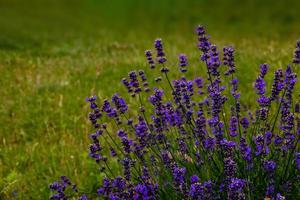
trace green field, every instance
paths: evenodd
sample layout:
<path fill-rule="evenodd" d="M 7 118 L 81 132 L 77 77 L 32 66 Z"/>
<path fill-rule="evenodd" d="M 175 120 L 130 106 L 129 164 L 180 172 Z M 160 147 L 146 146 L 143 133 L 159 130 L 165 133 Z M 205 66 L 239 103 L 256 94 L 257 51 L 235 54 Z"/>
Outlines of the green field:
<path fill-rule="evenodd" d="M 176 61 L 178 53 L 187 53 L 192 65 L 187 77 L 204 76 L 203 65 L 198 62 L 199 53 L 196 47 L 196 37 L 193 29 L 199 24 L 205 25 L 214 42 L 221 46 L 231 44 L 236 48 L 238 75 L 241 81 L 242 100 L 245 106 L 250 106 L 251 101 L 248 97 L 252 95 L 252 86 L 259 64 L 265 62 L 270 64 L 272 69 L 283 66 L 291 60 L 296 39 L 300 38 L 300 21 L 299 17 L 300 1 L 278 0 L 251 0 L 247 1 L 233 0 L 224 1 L 208 0 L 189 1 L 177 0 L 85 0 L 80 1 L 54 0 L 41 1 L 37 0 L 24 1 L 18 0 L 0 0 L 0 176 L 0 199 L 46 199 L 51 195 L 47 185 L 64 173 L 77 183 L 81 191 L 92 193 L 99 184 L 101 178 L 93 161 L 87 157 L 88 134 L 91 129 L 87 119 L 88 105 L 85 101 L 86 96 L 95 94 L 102 98 L 110 97 L 115 91 L 125 96 L 125 90 L 119 82 L 131 69 L 145 69 L 149 78 L 154 76 L 150 74 L 144 55 L 144 49 L 153 48 L 153 41 L 158 37 L 163 38 L 172 75 L 179 78 Z"/>

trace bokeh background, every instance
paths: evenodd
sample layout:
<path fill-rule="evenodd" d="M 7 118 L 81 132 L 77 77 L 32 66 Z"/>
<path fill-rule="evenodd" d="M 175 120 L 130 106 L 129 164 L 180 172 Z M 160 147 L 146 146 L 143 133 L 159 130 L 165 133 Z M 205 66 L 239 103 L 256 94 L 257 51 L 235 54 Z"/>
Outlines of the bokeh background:
<path fill-rule="evenodd" d="M 4 0 L 0 0 L 0 199 L 49 199 L 50 192 L 47 186 L 62 174 L 69 176 L 78 185 L 80 190 L 92 194 L 99 185 L 101 177 L 94 162 L 87 157 L 88 134 L 91 130 L 87 119 L 88 107 L 85 101 L 86 96 L 96 94 L 101 98 L 109 97 L 115 92 L 125 95 L 125 91 L 119 82 L 131 69 L 145 69 L 151 78 L 144 56 L 144 49 L 153 48 L 153 42 L 158 36 L 164 40 L 172 77 L 180 77 L 176 65 L 176 58 L 179 53 L 186 53 L 193 64 L 187 76 L 192 77 L 202 73 L 198 60 L 199 54 L 196 47 L 195 27 L 199 24 L 205 25 L 214 42 L 221 46 L 231 44 L 237 49 L 236 56 L 244 106 L 251 106 L 250 100 L 252 85 L 259 63 L 269 62 L 272 68 L 283 66 L 291 59 L 295 42 L 300 36 L 299 0 L 173 0 Z"/>

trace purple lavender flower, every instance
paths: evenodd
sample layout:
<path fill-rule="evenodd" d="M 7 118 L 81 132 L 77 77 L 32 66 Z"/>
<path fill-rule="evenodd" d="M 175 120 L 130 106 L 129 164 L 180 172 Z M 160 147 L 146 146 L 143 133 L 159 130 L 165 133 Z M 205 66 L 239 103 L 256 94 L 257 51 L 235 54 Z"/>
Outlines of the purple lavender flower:
<path fill-rule="evenodd" d="M 274 143 L 276 147 L 280 147 L 281 146 L 283 142 L 283 138 L 277 134 L 274 136 Z"/>
<path fill-rule="evenodd" d="M 238 127 L 238 120 L 236 116 L 235 115 L 231 115 L 230 119 L 230 123 L 229 132 L 230 130 L 229 135 L 232 137 L 236 137 L 238 134 L 238 129 L 237 131 Z"/>
<path fill-rule="evenodd" d="M 174 80 L 173 83 L 174 90 L 173 94 L 174 100 L 178 105 L 182 106 L 182 105 L 188 109 L 190 109 L 192 105 L 191 97 L 194 95 L 193 82 L 188 80 L 184 77 L 182 77 L 182 78 L 178 80 Z"/>
<path fill-rule="evenodd" d="M 229 69 L 225 72 L 225 76 L 226 74 L 227 76 L 232 74 L 235 73 L 235 69 L 234 56 L 234 48 L 232 47 L 224 47 L 223 50 L 224 55 L 223 59 L 223 63 L 224 65 L 229 67 Z"/>
<path fill-rule="evenodd" d="M 179 63 L 180 71 L 182 72 L 186 72 L 187 71 L 186 66 L 188 66 L 188 63 L 187 58 L 185 54 L 180 54 L 179 57 Z"/>
<path fill-rule="evenodd" d="M 260 67 L 260 77 L 263 79 L 267 73 L 268 69 L 269 69 L 269 65 L 265 63 L 266 64 L 261 64 Z"/>
<path fill-rule="evenodd" d="M 267 97 L 263 95 L 259 97 L 258 100 L 257 100 L 261 108 L 262 107 L 268 107 L 270 104 L 270 98 Z"/>
<path fill-rule="evenodd" d="M 198 94 L 203 94 L 204 93 L 202 89 L 203 87 L 203 82 L 204 82 L 203 78 L 199 77 L 196 77 L 194 80 L 195 83 L 198 89 Z"/>
<path fill-rule="evenodd" d="M 245 199 L 245 195 L 244 190 L 246 186 L 246 181 L 242 179 L 237 178 L 233 178 L 230 180 L 230 184 L 228 186 L 228 199 L 240 200 L 244 200 Z"/>
<path fill-rule="evenodd" d="M 118 96 L 120 95 L 116 93 L 117 94 L 114 94 L 112 98 L 112 102 L 113 102 L 116 108 L 120 113 L 124 114 L 128 109 L 128 107 L 125 101 L 122 97 Z"/>
<path fill-rule="evenodd" d="M 173 178 L 175 187 L 177 191 L 183 193 L 184 195 L 187 191 L 185 190 L 187 189 L 186 186 L 185 173 L 186 175 L 186 168 L 179 168 L 176 164 L 173 169 Z"/>
<path fill-rule="evenodd" d="M 249 119 L 241 116 L 242 111 L 247 105 L 240 103 L 239 80 L 234 76 L 235 68 L 234 48 L 228 46 L 223 49 L 224 56 L 222 61 L 217 46 L 211 44 L 203 26 L 198 26 L 197 31 L 201 59 L 207 66 L 208 80 L 198 77 L 193 80 L 189 80 L 184 77 L 174 80 L 168 80 L 171 85 L 171 90 L 153 89 L 152 94 L 147 95 L 149 107 L 143 106 L 143 110 L 134 118 L 135 110 L 128 112 L 129 108 L 124 99 L 116 93 L 112 96 L 111 100 L 104 100 L 103 106 L 99 108 L 95 96 L 86 98 L 91 109 L 89 118 L 95 130 L 89 135 L 92 142 L 89 147 L 89 156 L 95 160 L 101 171 L 110 178 L 103 178 L 102 186 L 96 191 L 100 198 L 114 200 L 124 199 L 143 200 L 153 200 L 163 198 L 172 198 L 203 200 L 223 199 L 244 200 L 246 189 L 253 198 L 259 198 L 286 199 L 279 194 L 276 195 L 277 190 L 293 197 L 293 186 L 299 179 L 290 176 L 296 175 L 300 169 L 300 154 L 296 146 L 300 140 L 300 132 L 299 105 L 293 93 L 296 86 L 297 76 L 293 70 L 292 65 L 288 65 L 285 73 L 280 69 L 275 72 L 271 95 L 267 95 L 265 78 L 270 66 L 266 64 L 260 64 L 260 72 L 254 84 L 255 91 L 258 95 L 257 101 L 259 106 L 255 118 L 251 113 Z M 122 81 L 131 96 L 139 96 L 139 100 L 144 99 L 142 90 L 150 91 L 146 75 L 143 70 L 130 72 Z M 67 199 L 70 195 L 71 188 L 77 193 L 76 185 L 72 184 L 68 178 L 63 177 L 49 186 L 55 193 L 51 199 Z M 161 39 L 157 39 L 155 43 L 156 55 L 156 62 L 161 65 L 163 74 L 169 70 L 164 65 L 167 60 Z M 189 62 L 184 54 L 179 54 L 179 69 L 185 73 Z M 231 75 L 230 88 L 225 88 L 220 66 L 225 65 L 225 76 Z M 230 117 L 226 116 L 229 104 L 225 104 L 228 98 L 228 91 L 233 96 L 235 103 L 231 108 Z M 145 54 L 151 69 L 155 68 L 155 63 L 152 52 L 148 50 Z M 300 64 L 300 42 L 297 42 L 293 63 Z M 287 167 L 287 177 L 274 176 L 285 170 L 285 162 L 279 162 L 287 158 L 291 167 Z M 118 122 L 111 125 L 105 125 L 107 120 Z M 121 166 L 118 168 L 112 168 L 116 163 Z M 104 112 L 108 117 L 100 118 Z M 192 175 L 189 180 L 185 179 L 187 175 Z M 110 131 L 115 134 L 117 138 L 110 135 Z M 84 193 L 79 199 L 86 199 Z M 121 172 L 122 176 L 113 176 Z M 207 177 L 213 179 L 204 182 Z M 199 95 L 194 95 L 196 89 Z M 122 124 L 123 120 L 128 123 Z"/>
<path fill-rule="evenodd" d="M 300 64 L 300 40 L 298 40 L 296 44 L 296 48 L 294 52 L 294 56 L 293 61 L 294 64 Z"/>
<path fill-rule="evenodd" d="M 270 161 L 267 160 L 263 162 L 263 166 L 265 170 L 269 173 L 273 173 L 276 168 L 276 163 L 274 161 L 270 160 Z"/>
<path fill-rule="evenodd" d="M 162 151 L 161 154 L 162 159 L 164 164 L 166 167 L 166 168 L 170 169 L 171 167 L 171 158 L 168 151 Z"/>
<path fill-rule="evenodd" d="M 279 99 L 278 98 L 278 96 L 284 87 L 284 77 L 282 69 L 279 69 L 275 71 L 274 77 L 274 81 L 272 86 L 272 90 L 270 99 L 273 100 Z"/>
<path fill-rule="evenodd" d="M 285 78 L 286 76 L 285 81 L 286 91 L 286 95 L 285 95 L 287 103 L 290 104 L 291 104 L 292 95 L 294 88 L 295 85 L 297 81 L 297 74 L 293 72 L 292 67 L 291 65 L 288 65 L 285 73 Z"/>
<path fill-rule="evenodd" d="M 297 170 L 300 170 L 300 153 L 298 152 L 296 152 L 295 155 L 295 162 Z"/>
<path fill-rule="evenodd" d="M 130 95 L 133 91 L 133 90 L 130 84 L 126 78 L 123 78 L 121 82 L 122 82 L 122 83 L 127 89 L 127 91 Z"/>
<path fill-rule="evenodd" d="M 230 157 L 226 158 L 224 160 L 224 174 L 226 178 L 230 178 L 234 177 L 237 171 L 237 166 L 233 159 Z"/>
<path fill-rule="evenodd" d="M 205 200 L 214 199 L 215 197 L 213 190 L 213 186 L 211 181 L 204 182 L 203 184 L 197 181 L 194 182 L 193 181 L 190 187 L 189 193 L 189 197 L 193 200 Z"/>
<path fill-rule="evenodd" d="M 223 104 L 227 101 L 227 97 L 222 94 L 222 91 L 225 89 L 219 86 L 219 81 L 217 78 L 212 84 L 208 86 L 209 97 L 210 97 L 212 105 L 211 104 L 212 117 L 218 120 L 219 120 L 219 115 L 221 112 Z"/>
<path fill-rule="evenodd" d="M 239 93 L 237 89 L 238 87 L 238 80 L 235 76 L 231 81 L 232 88 L 231 91 L 232 96 L 236 99 L 239 99 L 240 97 L 240 91 Z"/>
<path fill-rule="evenodd" d="M 146 79 L 145 72 L 143 70 L 139 70 L 139 75 L 141 79 L 143 84 L 142 83 L 145 92 L 150 92 L 150 90 L 148 86 L 149 86 L 148 82 L 147 81 L 147 77 Z"/>
<path fill-rule="evenodd" d="M 240 148 L 239 146 L 240 152 L 241 154 L 243 159 L 249 164 L 253 163 L 252 162 L 252 151 L 251 147 L 247 145 L 245 138 L 242 137 L 240 140 Z"/>
<path fill-rule="evenodd" d="M 247 130 L 250 124 L 250 123 L 247 117 L 243 117 L 240 121 L 241 124 L 245 132 Z"/>
<path fill-rule="evenodd" d="M 133 91 L 132 97 L 133 96 L 134 96 L 142 91 L 140 85 L 137 75 L 138 74 L 134 71 L 130 71 L 128 75 L 130 80 L 129 84 Z"/>
<path fill-rule="evenodd" d="M 188 148 L 186 143 L 184 139 L 180 138 L 178 138 L 178 142 L 179 148 L 180 151 L 183 155 L 188 153 Z"/>
<path fill-rule="evenodd" d="M 78 200 L 88 200 L 85 194 L 82 194 L 79 198 Z"/>
<path fill-rule="evenodd" d="M 199 181 L 199 177 L 197 175 L 193 175 L 190 177 L 190 181 L 192 184 L 198 182 Z"/>
<path fill-rule="evenodd" d="M 182 113 L 178 110 L 180 109 L 174 110 L 172 106 L 166 106 L 165 112 L 165 116 L 167 121 L 169 125 L 173 127 L 175 126 L 179 128 L 180 127 L 181 127 L 184 122 L 183 123 L 183 118 Z"/>
<path fill-rule="evenodd" d="M 272 197 L 275 191 L 275 186 L 273 182 L 275 181 L 272 180 L 271 182 L 273 183 L 269 183 L 266 190 L 266 197 L 270 197 L 268 198 Z"/>
<path fill-rule="evenodd" d="M 97 108 L 97 104 L 95 102 L 97 98 L 96 96 L 90 96 L 92 97 L 87 97 L 86 100 L 88 102 L 90 102 L 90 108 L 93 109 Z"/>
<path fill-rule="evenodd" d="M 269 153 L 269 147 L 267 146 L 265 146 L 265 138 L 261 135 L 256 135 L 258 136 L 254 137 L 254 140 L 256 147 L 255 155 L 257 156 L 260 155 L 264 155 Z"/>
<path fill-rule="evenodd" d="M 214 150 L 216 143 L 216 139 L 211 137 L 207 137 L 204 142 L 204 145 L 205 149 L 213 151 L 211 150 Z"/>
<path fill-rule="evenodd" d="M 219 76 L 219 72 L 218 69 L 221 64 L 221 62 L 219 58 L 219 53 L 217 49 L 217 46 L 215 45 L 211 45 L 211 48 L 209 54 L 209 58 L 207 62 L 207 64 L 209 72 L 210 73 L 214 76 Z"/>
<path fill-rule="evenodd" d="M 115 108 L 111 106 L 110 102 L 106 99 L 105 99 L 102 107 L 102 111 L 106 113 L 108 117 L 114 118 L 118 118 L 118 114 L 116 109 Z M 123 107 L 122 110 L 124 109 Z"/>
<path fill-rule="evenodd" d="M 161 72 L 166 73 L 170 70 L 165 66 L 164 65 L 164 64 L 167 60 L 165 56 L 165 54 L 163 50 L 163 46 L 162 41 L 161 39 L 156 39 L 155 42 L 155 48 L 157 52 L 157 54 L 156 59 L 159 64 L 162 64 Z"/>
<path fill-rule="evenodd" d="M 208 60 L 209 56 L 208 52 L 209 52 L 211 44 L 209 41 L 209 36 L 207 36 L 205 30 L 203 26 L 199 25 L 196 29 L 196 32 L 198 36 L 198 43 L 199 41 L 198 46 L 199 50 L 201 50 L 202 51 L 201 60 L 206 62 Z"/>
<path fill-rule="evenodd" d="M 174 180 L 177 184 L 181 185 L 185 183 L 185 177 L 184 177 L 186 172 L 186 168 L 179 168 L 176 164 L 173 170 L 173 176 Z"/>
<path fill-rule="evenodd" d="M 163 50 L 163 46 L 162 41 L 161 39 L 156 39 L 155 42 L 155 48 L 157 52 L 157 60 L 160 64 L 164 64 L 162 63 L 166 62 L 165 54 Z"/>
<path fill-rule="evenodd" d="M 156 184 L 148 183 L 144 184 L 140 183 L 136 185 L 134 189 L 135 193 L 133 199 L 134 200 L 155 200 L 157 195 L 158 185 Z"/>
<path fill-rule="evenodd" d="M 129 180 L 127 181 L 131 180 L 131 166 L 132 162 L 130 158 L 128 157 L 130 156 L 128 156 L 124 158 L 121 162 L 123 166 L 123 174 L 126 180 Z"/>
<path fill-rule="evenodd" d="M 97 120 L 101 118 L 102 116 L 102 114 L 98 106 L 95 101 L 97 100 L 96 96 L 91 96 L 93 97 L 87 97 L 86 100 L 88 102 L 90 102 L 91 113 L 90 111 L 89 115 L 89 119 L 92 124 L 95 127 L 93 128 L 97 128 L 99 127 L 99 123 L 98 125 Z"/>
<path fill-rule="evenodd" d="M 268 131 L 265 133 L 265 141 L 266 145 L 270 145 L 272 142 L 273 135 L 272 132 Z"/>
<path fill-rule="evenodd" d="M 52 190 L 50 191 L 57 192 L 51 196 L 50 199 L 65 200 L 67 199 L 67 195 L 65 191 L 70 187 L 75 193 L 77 192 L 77 188 L 76 185 L 71 183 L 70 179 L 65 176 L 61 176 L 61 177 L 60 181 L 56 181 L 53 183 L 49 185 L 49 188 Z"/>
<path fill-rule="evenodd" d="M 145 53 L 148 63 L 150 67 L 150 69 L 154 69 L 155 68 L 155 64 L 152 56 L 152 52 L 150 50 L 146 50 Z"/>
<path fill-rule="evenodd" d="M 258 77 L 255 82 L 254 88 L 255 86 L 256 92 L 257 94 L 261 95 L 265 94 L 266 88 L 265 88 L 266 86 L 265 81 L 262 79 L 264 78 Z"/>

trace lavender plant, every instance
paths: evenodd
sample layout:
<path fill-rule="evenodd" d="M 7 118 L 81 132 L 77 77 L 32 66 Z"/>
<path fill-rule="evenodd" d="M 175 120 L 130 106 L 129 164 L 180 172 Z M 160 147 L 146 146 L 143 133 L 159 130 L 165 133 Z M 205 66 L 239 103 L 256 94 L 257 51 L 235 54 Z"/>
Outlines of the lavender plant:
<path fill-rule="evenodd" d="M 100 101 L 94 96 L 86 98 L 90 105 L 89 119 L 94 129 L 90 137 L 89 155 L 99 167 L 100 172 L 105 175 L 99 188 L 91 198 L 98 197 L 111 200 L 120 199 L 149 200 L 159 199 L 230 200 L 257 199 L 299 199 L 300 160 L 299 140 L 300 132 L 300 111 L 299 100 L 294 91 L 297 80 L 295 69 L 300 63 L 300 41 L 297 42 L 294 57 L 288 67 L 275 70 L 271 91 L 267 90 L 265 77 L 269 70 L 269 64 L 260 64 L 260 71 L 253 85 L 256 95 L 256 108 L 253 112 L 242 108 L 240 101 L 241 92 L 239 91 L 233 47 L 224 47 L 222 54 L 217 46 L 212 43 L 203 26 L 198 26 L 196 31 L 200 53 L 200 62 L 205 63 L 207 74 L 189 81 L 183 74 L 181 78 L 174 80 L 170 80 L 166 56 L 161 39 L 157 39 L 154 44 L 156 58 L 149 49 L 145 53 L 150 69 L 154 70 L 160 68 L 160 77 L 156 78 L 157 83 L 161 80 L 166 82 L 151 88 L 144 71 L 132 71 L 122 81 L 129 94 L 139 106 L 135 104 L 128 105 L 123 97 L 116 93 L 111 98 Z M 68 199 L 64 189 L 72 185 L 66 177 L 62 177 L 61 183 L 57 182 L 50 185 L 51 189 L 57 191 L 50 199 Z M 180 54 L 178 63 L 179 73 L 189 71 L 189 63 L 186 54 Z M 79 198 L 87 199 L 84 194 Z"/>

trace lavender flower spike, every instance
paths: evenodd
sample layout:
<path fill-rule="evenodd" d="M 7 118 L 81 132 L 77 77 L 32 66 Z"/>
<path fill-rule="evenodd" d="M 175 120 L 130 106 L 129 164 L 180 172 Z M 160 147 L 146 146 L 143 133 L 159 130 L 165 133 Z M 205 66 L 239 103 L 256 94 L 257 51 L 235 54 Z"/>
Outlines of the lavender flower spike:
<path fill-rule="evenodd" d="M 146 50 L 145 53 L 148 63 L 151 69 L 154 69 L 155 68 L 155 64 L 152 56 L 152 52 L 150 50 Z"/>
<path fill-rule="evenodd" d="M 293 61 L 294 64 L 300 64 L 300 40 L 298 40 L 296 44 L 296 48 L 294 52 L 294 56 Z"/>
<path fill-rule="evenodd" d="M 234 48 L 232 47 L 224 47 L 223 50 L 224 57 L 223 58 L 223 63 L 224 65 L 229 67 L 229 68 L 225 73 L 225 75 L 230 75 L 234 73 L 235 71 L 234 54 Z"/>
<path fill-rule="evenodd" d="M 182 72 L 186 72 L 187 71 L 186 66 L 188 66 L 188 63 L 187 58 L 185 54 L 180 54 L 179 57 L 179 63 L 180 71 Z"/>

